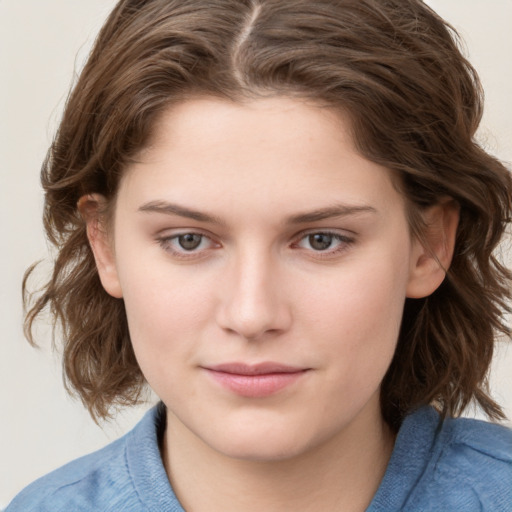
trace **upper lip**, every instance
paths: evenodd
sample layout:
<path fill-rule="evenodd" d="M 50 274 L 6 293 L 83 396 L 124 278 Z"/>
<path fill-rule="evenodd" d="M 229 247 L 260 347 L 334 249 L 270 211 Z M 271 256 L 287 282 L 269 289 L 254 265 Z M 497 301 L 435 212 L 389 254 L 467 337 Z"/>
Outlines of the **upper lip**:
<path fill-rule="evenodd" d="M 264 362 L 256 364 L 249 364 L 238 362 L 231 362 L 210 366 L 204 367 L 205 369 L 213 371 L 239 375 L 260 375 L 280 373 L 298 373 L 306 370 L 309 368 L 297 367 L 291 366 L 274 362 Z"/>

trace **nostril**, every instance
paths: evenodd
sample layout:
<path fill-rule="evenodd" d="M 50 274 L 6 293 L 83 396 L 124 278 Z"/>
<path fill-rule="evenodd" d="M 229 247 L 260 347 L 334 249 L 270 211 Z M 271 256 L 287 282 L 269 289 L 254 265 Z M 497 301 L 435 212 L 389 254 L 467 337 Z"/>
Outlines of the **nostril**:
<path fill-rule="evenodd" d="M 275 336 L 289 328 L 291 316 L 284 305 L 278 307 L 274 304 L 266 308 L 252 309 L 249 311 L 240 311 L 240 308 L 232 308 L 226 307 L 223 312 L 219 314 L 218 323 L 221 328 L 231 335 L 236 335 L 248 341 L 256 341 L 269 336 Z"/>

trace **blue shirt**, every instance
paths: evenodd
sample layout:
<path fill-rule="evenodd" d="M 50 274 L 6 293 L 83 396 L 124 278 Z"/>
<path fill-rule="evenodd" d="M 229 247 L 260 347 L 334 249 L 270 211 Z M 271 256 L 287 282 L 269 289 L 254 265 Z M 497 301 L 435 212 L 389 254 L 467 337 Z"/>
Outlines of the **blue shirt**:
<path fill-rule="evenodd" d="M 446 419 L 440 427 L 438 414 L 431 407 L 425 407 L 406 417 L 399 431 L 394 449 L 383 480 L 366 512 L 419 511 L 461 511 L 512 512 L 512 431 L 502 426 L 471 419 Z M 87 511 L 158 512 L 184 512 L 170 485 L 159 452 L 158 437 L 164 423 L 165 411 L 161 405 L 148 412 L 133 430 L 115 442 L 96 452 L 76 460 L 34 482 L 19 494 L 7 508 L 5 512 L 83 512 Z"/>

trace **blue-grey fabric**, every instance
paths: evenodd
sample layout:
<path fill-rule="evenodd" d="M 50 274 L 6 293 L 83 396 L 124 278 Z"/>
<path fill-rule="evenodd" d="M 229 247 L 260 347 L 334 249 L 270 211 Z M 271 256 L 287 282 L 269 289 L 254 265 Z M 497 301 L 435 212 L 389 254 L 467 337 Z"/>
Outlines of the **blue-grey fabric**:
<path fill-rule="evenodd" d="M 446 419 L 440 428 L 438 413 L 426 406 L 407 417 L 398 434 L 395 447 L 383 480 L 367 512 L 419 511 L 461 511 L 512 512 L 512 431 L 502 426 L 469 419 Z M 183 510 L 170 485 L 159 453 L 158 434 L 166 416 L 162 406 L 151 409 L 131 432 L 103 449 L 74 461 L 38 480 L 21 492 L 7 508 L 6 512 L 104 512 L 111 511 L 134 512 L 178 512 Z"/>

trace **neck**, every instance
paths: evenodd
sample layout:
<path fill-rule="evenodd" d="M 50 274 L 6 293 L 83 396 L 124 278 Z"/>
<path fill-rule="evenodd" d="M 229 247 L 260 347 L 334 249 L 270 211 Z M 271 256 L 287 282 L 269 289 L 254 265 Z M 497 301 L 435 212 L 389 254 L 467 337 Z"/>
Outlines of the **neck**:
<path fill-rule="evenodd" d="M 236 459 L 219 452 L 207 445 L 186 428 L 173 414 L 168 411 L 168 426 L 164 437 L 163 450 L 164 464 L 177 497 L 188 512 L 249 512 L 265 510 L 276 512 L 295 510 L 303 512 L 325 510 L 364 511 L 371 501 L 382 479 L 393 448 L 394 436 L 378 412 L 364 410 L 343 432 L 296 456 L 282 460 L 261 461 Z"/>

